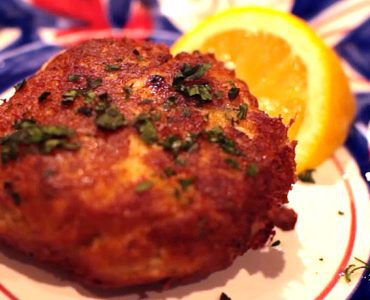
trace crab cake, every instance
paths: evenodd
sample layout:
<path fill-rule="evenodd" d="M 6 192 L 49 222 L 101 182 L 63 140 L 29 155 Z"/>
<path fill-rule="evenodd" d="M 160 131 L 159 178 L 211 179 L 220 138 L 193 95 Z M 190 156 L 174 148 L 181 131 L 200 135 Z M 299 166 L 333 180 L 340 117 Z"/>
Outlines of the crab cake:
<path fill-rule="evenodd" d="M 172 56 L 166 46 L 148 42 L 125 39 L 101 39 L 84 42 L 58 55 L 34 76 L 19 85 L 14 96 L 0 107 L 0 241 L 33 257 L 68 271 L 76 278 L 84 282 L 108 288 L 152 283 L 164 280 L 177 280 L 207 274 L 226 267 L 249 249 L 262 247 L 277 226 L 285 230 L 293 229 L 297 215 L 286 206 L 288 192 L 295 180 L 294 143 L 288 140 L 286 127 L 279 118 L 271 118 L 258 108 L 258 103 L 245 84 L 211 54 L 185 53 Z"/>

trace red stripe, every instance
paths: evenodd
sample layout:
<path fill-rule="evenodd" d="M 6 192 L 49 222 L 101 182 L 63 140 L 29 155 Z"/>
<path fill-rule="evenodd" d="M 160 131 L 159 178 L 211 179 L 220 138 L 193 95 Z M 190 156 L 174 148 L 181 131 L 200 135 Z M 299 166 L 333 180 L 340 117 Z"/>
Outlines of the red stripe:
<path fill-rule="evenodd" d="M 323 300 L 328 295 L 338 282 L 340 278 L 340 275 L 348 265 L 350 259 L 352 255 L 355 239 L 357 227 L 357 218 L 355 205 L 353 192 L 350 184 L 347 178 L 343 178 L 344 184 L 348 194 L 350 202 L 351 218 L 350 236 L 345 253 L 343 257 L 339 266 L 329 282 L 319 295 L 314 300 Z M 343 167 L 334 155 L 332 159 L 341 177 L 343 177 L 344 173 Z"/>
<path fill-rule="evenodd" d="M 10 299 L 11 300 L 20 300 L 8 290 L 0 283 L 0 292 Z"/>
<path fill-rule="evenodd" d="M 330 15 L 329 16 L 322 19 L 321 20 L 313 21 L 312 24 L 315 27 L 320 27 L 333 21 L 335 21 L 342 17 L 363 9 L 366 7 L 369 7 L 369 3 L 366 1 L 365 1 L 357 4 L 355 4 L 351 7 L 344 9 L 336 14 Z"/>

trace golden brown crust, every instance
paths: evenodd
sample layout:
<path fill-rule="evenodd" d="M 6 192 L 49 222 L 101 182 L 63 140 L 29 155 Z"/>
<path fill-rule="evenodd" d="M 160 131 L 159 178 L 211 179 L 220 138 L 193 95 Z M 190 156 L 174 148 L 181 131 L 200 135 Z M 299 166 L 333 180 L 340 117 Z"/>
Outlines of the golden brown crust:
<path fill-rule="evenodd" d="M 287 203 L 287 194 L 294 180 L 294 144 L 288 141 L 286 128 L 279 119 L 270 118 L 258 109 L 257 101 L 250 93 L 246 84 L 235 78 L 234 72 L 227 69 L 211 55 L 181 53 L 173 58 L 166 47 L 148 42 L 106 39 L 89 41 L 68 50 L 51 61 L 46 68 L 28 80 L 26 84 L 10 101 L 0 107 L 0 137 L 14 132 L 13 123 L 22 118 L 33 118 L 42 124 L 65 125 L 77 132 L 73 139 L 82 144 L 78 151 L 55 150 L 47 155 L 37 152 L 21 153 L 17 159 L 1 165 L 0 187 L 0 239 L 27 253 L 33 253 L 38 260 L 51 262 L 69 270 L 83 281 L 113 287 L 150 283 L 169 278 L 177 279 L 211 272 L 229 265 L 237 255 L 241 255 L 249 248 L 260 248 L 271 234 L 274 224 L 290 229 L 294 226 L 296 215 L 284 212 L 283 204 Z M 61 104 L 62 94 L 72 89 L 86 88 L 88 78 L 102 78 L 102 85 L 93 89 L 97 95 L 107 93 L 110 101 L 123 113 L 129 124 L 114 131 L 100 130 L 94 122 L 95 112 L 91 118 L 75 112 L 84 102 L 84 97 L 78 96 L 72 104 L 67 106 Z M 160 142 L 173 134 L 185 139 L 188 133 L 196 133 L 198 146 L 190 151 L 182 151 L 177 159 L 159 142 L 148 145 L 143 141 L 134 125 L 135 118 L 142 112 L 160 114 L 160 119 L 154 121 Z M 211 63 L 212 67 L 194 83 L 211 85 L 213 95 L 223 90 L 209 102 L 177 92 L 172 82 L 185 64 L 193 65 Z M 209 141 L 206 132 L 218 125 L 222 126 L 226 136 L 235 142 L 242 155 L 229 154 L 222 150 L 222 145 Z M 246 120 L 232 121 L 241 103 L 247 103 L 249 108 Z M 241 90 L 235 100 L 228 99 L 227 93 L 234 84 Z M 17 204 L 5 186 L 5 182 L 11 182 L 13 191 L 20 196 L 21 202 Z M 144 191 L 137 191 L 138 184 L 149 180 L 154 186 Z M 168 108 L 165 103 L 170 96 L 176 96 L 176 104 Z M 51 95 L 42 103 L 37 99 L 46 89 Z M 75 82 L 67 80 L 70 74 L 78 74 L 82 78 Z M 107 65 L 118 64 L 121 70 L 106 71 Z M 187 188 L 180 185 L 183 179 L 193 179 Z M 176 174 L 168 178 L 165 171 L 169 166 Z M 125 90 L 125 86 L 133 90 L 128 96 Z M 238 166 L 229 163 L 237 160 Z M 284 217 L 279 219 L 279 209 Z"/>

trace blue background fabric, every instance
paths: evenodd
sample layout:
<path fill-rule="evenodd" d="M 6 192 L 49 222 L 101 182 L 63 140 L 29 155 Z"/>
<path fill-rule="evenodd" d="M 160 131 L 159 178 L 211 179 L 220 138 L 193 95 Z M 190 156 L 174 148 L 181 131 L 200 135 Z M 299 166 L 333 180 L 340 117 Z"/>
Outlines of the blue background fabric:
<path fill-rule="evenodd" d="M 42 29 L 52 29 L 58 38 L 68 37 L 68 34 L 84 32 L 88 35 L 91 30 L 102 30 L 108 33 L 112 30 L 119 30 L 142 29 L 147 32 L 146 38 L 171 44 L 180 36 L 182 29 L 176 27 L 169 17 L 161 13 L 159 0 L 105 0 L 106 6 L 101 11 L 99 7 L 99 0 L 90 0 L 89 13 L 82 9 L 87 1 L 81 0 L 54 1 L 38 0 L 30 1 L 33 5 L 28 2 L 20 0 L 0 0 L 0 28 L 5 29 L 15 29 L 20 30 L 18 36 L 8 44 L 4 46 L 0 35 L 0 93 L 8 89 L 16 83 L 33 74 L 51 57 L 67 45 L 57 39 L 53 41 L 45 39 L 42 34 Z M 334 48 L 343 60 L 361 76 L 365 82 L 370 80 L 370 0 L 369 7 L 362 9 L 368 9 L 369 13 L 368 18 L 347 32 L 336 44 Z M 367 174 L 370 178 L 369 143 L 370 131 L 369 127 L 370 115 L 370 89 L 366 90 L 355 91 L 358 105 L 357 117 L 347 140 L 346 145 L 358 163 L 365 181 Z M 298 16 L 310 21 L 338 5 L 342 0 L 292 0 L 291 11 Z M 370 274 L 368 270 L 352 295 L 350 300 L 361 300 L 370 299 Z M 365 132 L 360 128 L 366 128 Z"/>

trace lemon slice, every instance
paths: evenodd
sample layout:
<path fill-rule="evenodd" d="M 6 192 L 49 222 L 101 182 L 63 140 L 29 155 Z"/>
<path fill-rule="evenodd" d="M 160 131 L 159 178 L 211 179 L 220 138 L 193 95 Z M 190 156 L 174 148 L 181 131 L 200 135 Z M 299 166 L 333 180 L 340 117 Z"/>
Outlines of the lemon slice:
<path fill-rule="evenodd" d="M 246 81 L 251 91 L 259 100 L 259 107 L 272 116 L 281 116 L 285 124 L 289 125 L 294 121 L 289 130 L 289 137 L 298 141 L 296 152 L 297 172 L 316 167 L 326 159 L 330 157 L 336 148 L 343 144 L 348 132 L 355 113 L 355 101 L 349 87 L 348 81 L 343 71 L 339 60 L 334 51 L 327 46 L 304 21 L 290 14 L 266 8 L 255 7 L 231 8 L 230 9 L 206 19 L 194 29 L 183 36 L 175 43 L 172 49 L 173 53 L 196 50 L 214 53 L 217 58 L 226 62 L 226 66 L 234 67 L 238 77 Z"/>

